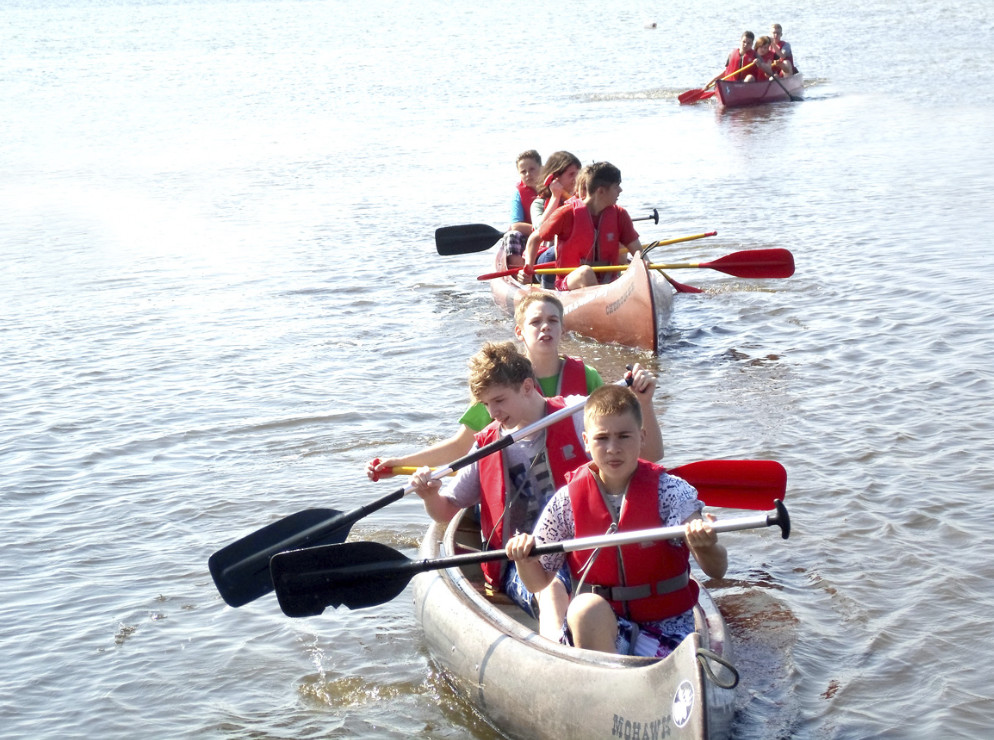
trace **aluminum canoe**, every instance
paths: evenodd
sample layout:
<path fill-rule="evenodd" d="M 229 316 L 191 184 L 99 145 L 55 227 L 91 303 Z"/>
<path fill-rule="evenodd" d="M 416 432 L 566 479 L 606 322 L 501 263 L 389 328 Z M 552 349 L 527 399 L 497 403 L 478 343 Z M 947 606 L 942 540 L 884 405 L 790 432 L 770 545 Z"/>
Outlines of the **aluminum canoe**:
<path fill-rule="evenodd" d="M 731 647 L 725 622 L 709 594 L 703 588 L 695 612 L 697 628 L 672 654 L 662 659 L 621 656 L 562 646 L 536 634 L 537 625 L 517 605 L 495 603 L 483 595 L 479 565 L 426 572 L 415 576 L 413 586 L 416 618 L 432 658 L 456 692 L 507 737 L 533 740 L 570 738 L 576 740 L 619 738 L 728 738 L 734 710 L 734 671 L 707 656 L 709 652 L 731 663 Z M 448 526 L 432 524 L 422 543 L 418 557 L 435 558 L 479 548 L 479 529 L 464 511 Z"/>

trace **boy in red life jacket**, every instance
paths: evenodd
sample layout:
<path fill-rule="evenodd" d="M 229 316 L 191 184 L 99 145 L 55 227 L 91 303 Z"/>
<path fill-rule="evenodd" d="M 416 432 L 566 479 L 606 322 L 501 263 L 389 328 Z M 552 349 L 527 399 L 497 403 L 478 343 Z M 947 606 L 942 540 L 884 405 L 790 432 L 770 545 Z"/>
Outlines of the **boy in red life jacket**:
<path fill-rule="evenodd" d="M 530 226 L 532 222 L 530 211 L 531 205 L 538 194 L 538 189 L 541 184 L 540 173 L 542 162 L 541 157 L 536 150 L 528 150 L 518 155 L 516 165 L 520 178 L 512 201 L 511 212 L 511 220 L 512 228 L 525 225 Z M 531 231 L 527 228 L 525 234 Z"/>
<path fill-rule="evenodd" d="M 765 81 L 770 79 L 774 76 L 785 76 L 786 72 L 784 65 L 788 64 L 779 60 L 771 47 L 773 41 L 767 36 L 761 36 L 756 42 L 756 68 L 755 77 L 757 81 Z"/>
<path fill-rule="evenodd" d="M 578 358 L 561 355 L 559 351 L 563 332 L 564 307 L 558 297 L 546 293 L 530 292 L 516 305 L 514 335 L 522 342 L 525 354 L 531 362 L 542 394 L 547 397 L 557 396 L 586 395 L 604 384 L 599 372 Z M 372 480 L 394 476 L 391 468 L 413 466 L 443 466 L 469 453 L 475 440 L 474 436 L 493 421 L 485 406 L 475 401 L 459 419 L 459 430 L 450 437 L 425 448 L 401 457 L 384 459 L 376 458 L 366 464 L 366 474 Z"/>
<path fill-rule="evenodd" d="M 605 386 L 592 393 L 586 404 L 583 439 L 593 461 L 574 472 L 541 513 L 533 535 L 523 534 L 508 540 L 506 555 L 516 562 L 521 581 L 532 591 L 541 591 L 566 561 L 577 594 L 569 606 L 560 641 L 574 646 L 608 652 L 664 657 L 694 629 L 693 606 L 697 603 L 698 587 L 689 574 L 689 555 L 693 555 L 704 572 L 713 579 L 725 576 L 728 556 L 708 521 L 701 516 L 702 505 L 694 488 L 682 479 L 667 474 L 664 469 L 639 458 L 642 433 L 641 406 L 631 392 L 619 386 Z M 604 534 L 615 524 L 620 532 L 680 524 L 686 524 L 686 539 L 634 544 L 591 551 L 545 555 L 535 560 L 527 557 L 535 542 L 554 542 Z"/>
<path fill-rule="evenodd" d="M 461 469 L 443 488 L 426 467 L 419 470 L 409 479 L 413 490 L 422 498 L 427 512 L 435 521 L 448 522 L 459 510 L 480 504 L 481 529 L 485 549 L 501 549 L 516 532 L 531 531 L 540 512 L 556 490 L 565 484 L 566 474 L 587 462 L 582 443 L 583 418 L 578 413 Z M 546 398 L 539 393 L 530 361 L 516 350 L 512 342 L 486 344 L 470 361 L 470 388 L 473 396 L 484 404 L 495 421 L 475 437 L 480 448 L 582 398 L 575 396 Z M 567 572 L 551 575 L 540 595 L 525 589 L 513 564 L 492 561 L 483 565 L 487 585 L 494 591 L 502 591 L 534 617 L 537 602 L 541 634 L 557 640 L 568 603 Z M 632 387 L 637 393 L 636 405 L 646 405 L 649 429 L 639 438 L 647 440 L 642 453 L 655 459 L 662 455 L 662 440 L 652 407 L 655 378 L 639 366 L 634 366 Z"/>
<path fill-rule="evenodd" d="M 598 275 L 590 269 L 590 265 L 618 265 L 621 260 L 621 246 L 632 253 L 642 247 L 628 212 L 616 204 L 622 190 L 620 169 L 607 162 L 598 162 L 588 168 L 586 177 L 587 197 L 566 203 L 545 219 L 529 238 L 525 250 L 525 266 L 519 277 L 523 282 L 530 282 L 541 242 L 557 240 L 556 267 L 576 268 L 566 275 L 557 277 L 555 289 L 568 290 L 599 284 Z M 618 273 L 605 273 L 604 282 L 608 282 L 616 277 Z"/>
<path fill-rule="evenodd" d="M 731 52 L 726 60 L 726 66 L 724 70 L 709 81 L 705 87 L 707 89 L 720 79 L 728 78 L 728 81 L 737 81 L 750 82 L 755 80 L 754 67 L 738 72 L 754 61 L 756 57 L 753 47 L 755 36 L 753 32 L 747 30 L 741 35 L 739 47 Z"/>
<path fill-rule="evenodd" d="M 792 53 L 792 48 L 789 42 L 782 40 L 782 26 L 778 22 L 771 25 L 771 49 L 777 58 L 781 63 L 781 68 L 785 76 L 793 75 L 797 72 Z"/>
<path fill-rule="evenodd" d="M 514 223 L 502 239 L 501 247 L 506 255 L 506 263 L 509 268 L 521 268 L 524 263 L 524 253 L 528 238 L 541 224 L 546 217 L 551 214 L 573 195 L 578 174 L 581 168 L 580 160 L 568 151 L 557 151 L 551 154 L 537 175 L 536 195 L 530 202 L 528 223 Z M 550 249 L 546 249 L 547 259 L 554 258 L 554 252 Z M 550 243 L 543 247 L 551 247 Z"/>

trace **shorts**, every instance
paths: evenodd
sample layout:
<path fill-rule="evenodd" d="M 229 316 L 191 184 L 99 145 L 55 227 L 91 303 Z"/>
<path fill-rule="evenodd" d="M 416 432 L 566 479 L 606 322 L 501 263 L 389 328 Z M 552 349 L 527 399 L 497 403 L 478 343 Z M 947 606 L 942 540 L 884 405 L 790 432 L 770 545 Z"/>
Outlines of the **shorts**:
<path fill-rule="evenodd" d="M 554 248 L 548 248 L 539 254 L 536 263 L 536 267 L 546 267 L 555 263 L 556 256 Z M 541 274 L 541 283 L 543 288 L 550 290 L 555 289 L 556 275 L 552 274 Z"/>
<path fill-rule="evenodd" d="M 667 627 L 676 628 L 676 632 L 664 631 L 658 622 L 636 623 L 623 617 L 618 617 L 618 633 L 614 642 L 617 654 L 663 658 L 670 654 L 693 629 L 693 611 L 689 610 L 683 614 L 665 621 Z M 559 640 L 560 643 L 569 646 L 575 646 L 569 625 L 564 621 Z"/>
<path fill-rule="evenodd" d="M 537 601 L 533 593 L 528 590 L 520 579 L 515 563 L 509 563 L 504 576 L 502 585 L 504 593 L 530 616 L 537 619 Z M 556 574 L 555 578 L 562 582 L 568 595 L 571 593 L 571 583 L 568 565 L 564 564 Z"/>
<path fill-rule="evenodd" d="M 511 229 L 504 235 L 503 242 L 503 247 L 506 254 L 510 256 L 524 256 L 525 249 L 527 242 L 527 237 L 515 229 Z"/>

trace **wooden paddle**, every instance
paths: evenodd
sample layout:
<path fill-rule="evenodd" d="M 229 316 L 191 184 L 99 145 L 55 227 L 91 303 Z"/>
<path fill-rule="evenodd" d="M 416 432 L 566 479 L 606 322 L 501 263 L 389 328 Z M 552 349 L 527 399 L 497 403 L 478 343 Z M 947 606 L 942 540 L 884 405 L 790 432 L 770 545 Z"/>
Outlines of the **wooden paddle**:
<path fill-rule="evenodd" d="M 484 224 L 466 224 L 460 225 L 440 227 L 435 232 L 436 249 L 439 255 L 450 256 L 486 251 L 503 237 L 504 233 L 491 226 Z M 652 214 L 648 216 L 632 219 L 633 221 L 652 220 L 658 225 L 659 219 L 658 211 L 654 208 Z"/>
<path fill-rule="evenodd" d="M 684 478 L 698 489 L 699 497 L 710 506 L 732 508 L 764 509 L 770 508 L 775 500 L 785 496 L 786 480 L 786 470 L 779 462 L 768 460 L 709 460 L 685 464 L 671 470 L 670 474 Z M 394 475 L 412 475 L 420 468 L 413 466 L 397 466 L 390 469 Z"/>
<path fill-rule="evenodd" d="M 787 278 L 794 274 L 794 263 L 792 255 L 788 250 L 780 248 L 747 250 L 734 253 L 710 262 L 697 263 L 651 264 L 647 265 L 648 269 L 662 270 L 675 269 L 712 269 L 738 277 L 747 278 Z M 516 268 L 480 275 L 477 280 L 488 280 L 518 274 L 522 268 Z M 530 271 L 534 274 L 568 274 L 577 268 L 537 268 Z M 595 273 L 624 271 L 629 267 L 625 265 L 605 265 L 590 267 Z"/>
<path fill-rule="evenodd" d="M 716 235 L 718 231 L 711 231 L 709 232 L 663 240 L 655 241 L 641 247 L 640 250 L 644 256 L 649 251 L 657 247 L 709 237 Z M 524 268 L 515 268 L 504 271 L 486 274 L 478 277 L 477 280 L 484 280 L 517 274 Z M 527 271 L 531 274 L 540 273 L 545 270 L 554 270 L 558 268 L 541 268 L 537 270 L 533 268 Z M 623 246 L 623 250 L 628 251 Z M 566 270 L 567 273 L 572 270 Z"/>
<path fill-rule="evenodd" d="M 396 476 L 399 475 L 411 475 L 416 472 L 419 468 L 415 466 L 395 466 L 390 469 L 392 474 Z M 454 475 L 454 471 L 448 474 L 450 475 Z M 373 478 L 374 482 L 378 480 L 378 478 Z M 432 468 L 433 471 L 436 468 Z"/>
<path fill-rule="evenodd" d="M 365 505 L 347 512 L 330 509 L 307 509 L 288 516 L 236 541 L 216 552 L 209 559 L 209 569 L 215 584 L 225 602 L 234 607 L 242 606 L 272 591 L 273 587 L 269 571 L 269 559 L 278 552 L 317 545 L 335 544 L 345 541 L 353 524 L 368 515 L 402 498 L 415 489 L 408 485 Z M 579 402 L 568 406 L 516 431 L 507 434 L 500 439 L 432 472 L 432 479 L 441 478 L 509 446 L 515 442 L 560 420 L 582 411 L 585 402 Z M 626 384 L 627 380 L 618 381 L 619 386 Z"/>
<path fill-rule="evenodd" d="M 434 570 L 507 559 L 504 549 L 457 555 L 434 559 L 412 560 L 394 548 L 375 542 L 355 542 L 280 553 L 273 557 L 270 565 L 277 595 L 282 611 L 289 617 L 317 616 L 328 606 L 358 609 L 386 603 L 400 594 L 415 575 Z M 685 526 L 681 525 L 579 538 L 555 543 L 535 545 L 531 553 L 535 557 L 547 554 L 590 550 L 651 541 L 678 539 L 685 536 Z M 781 501 L 777 499 L 774 509 L 763 514 L 712 522 L 711 527 L 717 533 L 772 526 L 779 526 L 784 540 L 790 536 L 789 512 Z"/>
<path fill-rule="evenodd" d="M 692 104 L 711 97 L 715 95 L 715 92 L 706 92 L 709 88 L 713 86 L 717 80 L 712 80 L 702 89 L 688 90 L 677 97 L 681 105 Z M 726 81 L 756 64 L 755 60 L 732 73 L 722 78 L 722 81 Z"/>

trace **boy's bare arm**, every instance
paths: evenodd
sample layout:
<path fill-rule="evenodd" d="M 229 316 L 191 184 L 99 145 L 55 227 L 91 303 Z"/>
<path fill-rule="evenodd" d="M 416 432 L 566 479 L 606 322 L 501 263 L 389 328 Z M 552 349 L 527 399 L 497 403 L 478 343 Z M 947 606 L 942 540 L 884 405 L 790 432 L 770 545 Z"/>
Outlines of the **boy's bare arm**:
<path fill-rule="evenodd" d="M 427 467 L 423 467 L 413 474 L 410 480 L 410 484 L 417 495 L 423 500 L 426 511 L 433 520 L 442 523 L 448 523 L 461 509 L 449 499 L 440 495 L 439 491 L 441 487 L 440 481 L 431 479 L 431 470 Z"/>
<path fill-rule="evenodd" d="M 528 238 L 524 252 L 524 256 L 525 266 L 534 267 L 537 257 L 538 248 L 542 240 L 539 234 L 539 230 L 535 229 Z"/>
<path fill-rule="evenodd" d="M 545 570 L 537 558 L 530 558 L 529 555 L 536 541 L 533 535 L 524 533 L 516 535 L 509 540 L 505 548 L 506 553 L 509 559 L 515 562 L 520 578 L 527 589 L 533 593 L 537 593 L 547 587 L 552 581 L 555 574 Z"/>
<path fill-rule="evenodd" d="M 366 474 L 370 479 L 392 477 L 392 467 L 425 466 L 439 467 L 447 465 L 457 459 L 468 454 L 473 445 L 474 439 L 473 431 L 464 425 L 460 425 L 460 429 L 450 437 L 444 440 L 418 451 L 401 457 L 370 461 L 366 467 Z"/>
<path fill-rule="evenodd" d="M 664 455 L 664 445 L 661 430 L 654 409 L 653 400 L 656 383 L 655 375 L 642 368 L 640 364 L 635 364 L 632 371 L 633 378 L 631 387 L 639 402 L 642 413 L 645 436 L 640 453 L 640 458 L 654 462 L 661 460 Z"/>
<path fill-rule="evenodd" d="M 713 531 L 710 523 L 711 517 L 705 519 L 697 514 L 686 521 L 686 541 L 691 551 L 701 568 L 709 577 L 717 579 L 724 577 L 727 570 L 727 550 L 718 541 L 717 533 Z"/>

